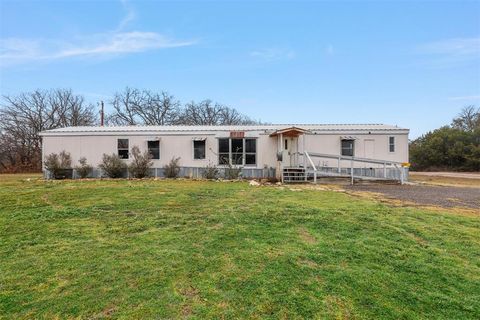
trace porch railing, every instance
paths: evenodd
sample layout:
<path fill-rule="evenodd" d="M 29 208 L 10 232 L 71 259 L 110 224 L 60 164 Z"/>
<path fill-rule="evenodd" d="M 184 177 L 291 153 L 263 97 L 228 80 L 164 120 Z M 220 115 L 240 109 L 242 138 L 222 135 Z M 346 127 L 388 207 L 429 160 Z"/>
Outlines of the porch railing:
<path fill-rule="evenodd" d="M 305 176 L 312 176 L 315 183 L 318 176 L 327 177 L 349 177 L 352 185 L 355 179 L 378 180 L 390 180 L 399 181 L 402 185 L 408 178 L 408 168 L 404 167 L 403 163 L 394 161 L 355 157 L 309 152 L 299 153 L 303 158 L 304 169 L 309 173 Z M 316 163 L 312 158 L 319 159 Z"/>

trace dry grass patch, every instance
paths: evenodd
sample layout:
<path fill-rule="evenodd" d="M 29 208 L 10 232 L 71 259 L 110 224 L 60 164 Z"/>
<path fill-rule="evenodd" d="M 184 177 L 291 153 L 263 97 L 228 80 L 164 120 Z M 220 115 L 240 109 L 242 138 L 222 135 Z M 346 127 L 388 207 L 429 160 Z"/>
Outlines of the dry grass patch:
<path fill-rule="evenodd" d="M 316 238 L 305 228 L 304 227 L 300 227 L 299 229 L 298 227 L 298 234 L 300 238 L 304 243 L 312 245 L 312 244 L 316 244 L 317 242 Z"/>

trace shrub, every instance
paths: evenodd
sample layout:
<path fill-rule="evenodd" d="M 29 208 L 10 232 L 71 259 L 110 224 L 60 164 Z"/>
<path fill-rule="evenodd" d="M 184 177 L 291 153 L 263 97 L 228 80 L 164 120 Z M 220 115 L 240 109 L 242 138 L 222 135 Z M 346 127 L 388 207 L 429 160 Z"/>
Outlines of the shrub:
<path fill-rule="evenodd" d="M 165 173 L 164 173 L 167 178 L 176 178 L 178 175 L 180 171 L 179 160 L 180 162 L 180 157 L 177 158 L 173 157 L 168 164 L 164 166 Z"/>
<path fill-rule="evenodd" d="M 66 174 L 65 173 L 66 170 L 71 169 L 71 158 L 70 153 L 66 152 L 67 151 L 63 151 L 59 154 L 53 153 L 47 156 L 46 157 L 44 163 L 45 169 L 53 175 L 51 176 L 55 179 L 65 178 Z"/>
<path fill-rule="evenodd" d="M 75 170 L 79 175 L 81 179 L 85 178 L 92 172 L 93 168 L 92 166 L 87 163 L 87 159 L 84 157 L 83 157 L 78 161 L 80 165 L 79 166 L 75 166 Z"/>
<path fill-rule="evenodd" d="M 225 168 L 225 179 L 231 180 L 235 180 L 240 178 L 242 169 L 238 167 L 235 167 L 230 164 L 229 164 L 227 168 Z"/>
<path fill-rule="evenodd" d="M 150 153 L 146 151 L 142 154 L 138 146 L 134 146 L 131 151 L 133 159 L 131 163 L 128 167 L 128 169 L 131 175 L 136 178 L 143 178 L 149 176 L 149 170 L 153 164 Z"/>
<path fill-rule="evenodd" d="M 208 164 L 205 168 L 204 172 L 203 173 L 203 177 L 207 179 L 215 179 L 217 178 L 219 174 L 219 170 L 218 169 L 215 165 L 211 164 Z"/>
<path fill-rule="evenodd" d="M 113 178 L 121 178 L 127 168 L 126 164 L 118 155 L 113 153 L 114 154 L 109 155 L 107 154 L 103 154 L 103 157 L 102 162 L 99 166 L 99 167 L 108 177 Z"/>

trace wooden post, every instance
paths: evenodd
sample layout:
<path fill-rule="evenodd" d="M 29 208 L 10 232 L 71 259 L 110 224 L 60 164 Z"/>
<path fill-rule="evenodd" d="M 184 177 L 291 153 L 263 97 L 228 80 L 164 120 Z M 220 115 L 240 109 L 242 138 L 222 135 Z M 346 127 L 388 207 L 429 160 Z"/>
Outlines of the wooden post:
<path fill-rule="evenodd" d="M 281 177 L 281 182 L 284 183 L 283 165 L 283 160 L 284 162 L 283 155 L 283 149 L 284 145 L 283 138 L 283 134 L 281 133 L 279 137 L 280 145 L 280 152 L 282 155 L 282 161 L 279 161 L 279 169 Z"/>

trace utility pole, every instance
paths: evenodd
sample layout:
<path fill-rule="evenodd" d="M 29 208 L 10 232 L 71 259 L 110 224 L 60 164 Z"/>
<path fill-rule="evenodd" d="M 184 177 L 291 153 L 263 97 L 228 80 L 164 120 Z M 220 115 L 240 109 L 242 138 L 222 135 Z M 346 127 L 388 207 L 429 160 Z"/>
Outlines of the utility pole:
<path fill-rule="evenodd" d="M 100 103 L 101 107 L 100 115 L 101 117 L 101 126 L 104 126 L 104 104 L 103 99 Z"/>

